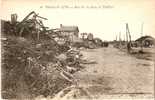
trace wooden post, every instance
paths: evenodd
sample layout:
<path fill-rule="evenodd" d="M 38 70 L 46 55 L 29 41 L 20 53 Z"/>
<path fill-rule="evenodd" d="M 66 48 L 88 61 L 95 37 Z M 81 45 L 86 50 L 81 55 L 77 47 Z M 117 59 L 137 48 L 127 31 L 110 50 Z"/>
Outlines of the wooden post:
<path fill-rule="evenodd" d="M 117 40 L 117 34 L 116 36 L 116 42 Z"/>
<path fill-rule="evenodd" d="M 131 37 L 128 25 L 128 23 L 126 23 L 126 30 L 127 42 L 127 49 L 130 54 L 131 46 Z M 129 40 L 128 42 L 128 38 L 129 36 Z"/>
<path fill-rule="evenodd" d="M 141 38 L 143 35 L 143 22 L 141 25 Z M 143 53 L 143 41 L 141 41 L 141 50 Z"/>
<path fill-rule="evenodd" d="M 119 32 L 119 42 L 120 48 L 122 46 L 121 43 L 121 32 Z"/>
<path fill-rule="evenodd" d="M 128 23 L 126 23 L 126 41 L 128 44 L 128 34 L 127 30 L 128 26 Z"/>
<path fill-rule="evenodd" d="M 126 41 L 125 38 L 125 33 L 124 36 L 124 43 Z"/>
<path fill-rule="evenodd" d="M 127 23 L 127 30 L 129 38 L 129 42 L 131 43 L 131 36 L 128 25 Z"/>

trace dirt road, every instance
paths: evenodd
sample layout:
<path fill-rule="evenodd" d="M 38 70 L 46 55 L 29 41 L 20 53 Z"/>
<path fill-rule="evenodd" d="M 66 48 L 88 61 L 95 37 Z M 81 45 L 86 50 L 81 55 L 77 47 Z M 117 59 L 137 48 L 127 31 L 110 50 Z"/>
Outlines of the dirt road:
<path fill-rule="evenodd" d="M 141 99 L 142 98 L 153 98 L 154 90 L 154 65 L 153 61 L 141 59 L 137 59 L 137 58 L 110 46 L 110 47 L 106 48 L 94 49 L 83 50 L 82 52 L 83 56 L 84 57 L 82 58 L 94 63 L 89 64 L 85 64 L 82 66 L 86 66 L 82 70 L 75 73 L 74 75 L 77 80 L 77 83 L 79 88 L 74 88 L 63 97 L 65 99 L 72 98 L 70 99 L 76 98 L 80 98 L 78 99 L 85 97 L 90 99 L 91 98 L 96 99 L 103 100 L 103 98 L 107 99 L 124 98 L 124 99 L 128 98 L 130 99 L 137 98 Z"/>
<path fill-rule="evenodd" d="M 88 91 L 93 97 L 97 98 L 101 97 L 105 94 L 109 97 L 107 94 L 112 95 L 116 97 L 119 95 L 120 96 L 127 96 L 131 97 L 136 96 L 148 96 L 153 95 L 154 85 L 154 65 L 153 61 L 138 59 L 132 56 L 128 55 L 128 54 L 117 49 L 112 47 L 108 47 L 110 48 L 104 48 L 88 50 L 82 51 L 83 55 L 84 55 L 83 59 L 87 59 L 89 61 L 94 61 L 97 63 L 93 64 L 84 64 L 85 68 L 82 70 L 76 73 L 75 75 L 78 80 L 78 84 L 83 87 L 86 87 Z"/>

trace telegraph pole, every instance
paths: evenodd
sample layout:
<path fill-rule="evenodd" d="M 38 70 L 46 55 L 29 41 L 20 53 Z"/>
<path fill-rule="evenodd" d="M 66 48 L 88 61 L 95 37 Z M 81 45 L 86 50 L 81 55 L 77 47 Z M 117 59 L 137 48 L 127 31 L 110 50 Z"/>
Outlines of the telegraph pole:
<path fill-rule="evenodd" d="M 131 35 L 129 30 L 128 23 L 126 23 L 126 31 L 127 43 L 127 49 L 130 54 L 131 48 Z M 129 41 L 128 39 L 129 36 Z"/>
<path fill-rule="evenodd" d="M 141 25 L 141 38 L 143 35 L 143 22 Z M 141 39 L 141 51 L 143 51 L 143 41 Z"/>
<path fill-rule="evenodd" d="M 121 32 L 119 32 L 119 44 L 121 48 L 122 44 L 121 46 L 122 42 L 121 44 L 122 41 L 121 36 Z"/>
<path fill-rule="evenodd" d="M 128 26 L 127 27 L 128 24 L 126 22 L 126 42 L 128 45 L 128 34 L 127 30 Z"/>

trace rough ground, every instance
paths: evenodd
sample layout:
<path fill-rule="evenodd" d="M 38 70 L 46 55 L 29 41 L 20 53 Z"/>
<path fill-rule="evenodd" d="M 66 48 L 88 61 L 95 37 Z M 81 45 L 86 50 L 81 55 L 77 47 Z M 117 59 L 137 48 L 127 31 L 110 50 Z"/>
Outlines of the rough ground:
<path fill-rule="evenodd" d="M 67 99 L 71 98 L 69 99 L 78 98 L 76 99 L 85 98 L 90 99 L 94 98 L 97 99 L 106 98 L 104 99 L 111 98 L 142 98 L 153 98 L 154 90 L 154 65 L 153 61 L 142 59 L 137 59 L 137 58 L 110 46 L 110 47 L 106 48 L 94 49 L 83 50 L 82 52 L 84 56 L 83 55 L 83 59 L 87 59 L 89 61 L 95 62 L 97 63 L 88 64 L 84 64 L 85 68 L 82 70 L 74 74 L 74 75 L 78 81 L 78 86 L 84 91 L 86 91 L 86 96 L 81 95 L 78 91 L 83 92 L 79 89 L 80 90 L 71 89 L 71 92 L 69 92 L 62 98 Z"/>

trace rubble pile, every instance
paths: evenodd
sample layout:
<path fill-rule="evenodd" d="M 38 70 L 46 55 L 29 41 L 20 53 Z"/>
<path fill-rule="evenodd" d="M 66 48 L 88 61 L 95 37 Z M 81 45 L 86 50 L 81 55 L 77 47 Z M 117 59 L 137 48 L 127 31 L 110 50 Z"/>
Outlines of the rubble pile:
<path fill-rule="evenodd" d="M 68 86 L 72 84 L 74 84 L 76 79 L 74 78 L 73 73 L 77 71 L 81 68 L 80 63 L 80 56 L 81 56 L 80 52 L 74 49 L 68 45 L 67 44 L 63 45 L 59 45 L 53 38 L 49 37 L 48 32 L 45 27 L 43 27 L 43 24 L 39 25 L 42 26 L 39 30 L 38 29 L 32 25 L 32 27 L 30 27 L 33 23 L 32 19 L 28 19 L 29 16 L 33 14 L 36 16 L 35 12 L 31 12 L 29 15 L 20 22 L 14 21 L 12 22 L 14 23 L 7 21 L 3 22 L 8 24 L 3 24 L 3 28 L 4 28 L 2 35 L 1 42 L 2 40 L 2 97 L 5 99 L 9 99 L 26 97 L 34 98 L 38 96 L 46 96 L 44 97 L 50 96 L 51 98 L 60 91 Z M 39 20 L 34 20 L 37 21 Z M 4 26 L 7 25 L 9 26 Z"/>
<path fill-rule="evenodd" d="M 83 48 L 94 49 L 104 47 L 108 47 L 108 43 L 102 42 L 102 40 L 98 38 L 93 38 L 95 39 L 91 40 L 86 39 L 81 42 L 74 43 L 73 46 L 79 48 Z"/>

